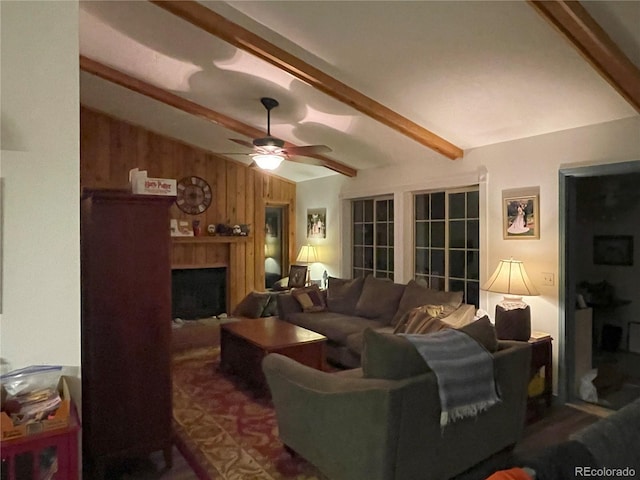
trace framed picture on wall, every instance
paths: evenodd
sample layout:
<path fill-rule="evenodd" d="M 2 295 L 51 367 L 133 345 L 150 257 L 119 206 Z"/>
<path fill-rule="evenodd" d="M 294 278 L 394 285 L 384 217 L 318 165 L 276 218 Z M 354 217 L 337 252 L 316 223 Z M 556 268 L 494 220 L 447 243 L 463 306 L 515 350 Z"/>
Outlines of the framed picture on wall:
<path fill-rule="evenodd" d="M 540 239 L 539 214 L 539 195 L 511 195 L 503 197 L 503 239 Z"/>
<path fill-rule="evenodd" d="M 593 263 L 597 265 L 608 265 L 633 266 L 633 236 L 629 235 L 607 235 L 605 236 L 594 236 L 593 241 Z"/>
<path fill-rule="evenodd" d="M 326 208 L 316 208 L 314 209 L 307 209 L 307 238 L 326 238 Z"/>

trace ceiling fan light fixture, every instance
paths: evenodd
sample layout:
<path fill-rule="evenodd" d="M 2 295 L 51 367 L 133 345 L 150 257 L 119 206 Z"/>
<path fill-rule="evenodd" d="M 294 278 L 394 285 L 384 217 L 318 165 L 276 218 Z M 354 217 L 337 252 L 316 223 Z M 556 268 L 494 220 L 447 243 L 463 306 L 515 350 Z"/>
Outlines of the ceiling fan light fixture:
<path fill-rule="evenodd" d="M 259 168 L 266 170 L 275 170 L 281 163 L 284 159 L 284 157 L 279 155 L 271 154 L 258 154 L 252 156 L 253 160 L 255 161 Z"/>

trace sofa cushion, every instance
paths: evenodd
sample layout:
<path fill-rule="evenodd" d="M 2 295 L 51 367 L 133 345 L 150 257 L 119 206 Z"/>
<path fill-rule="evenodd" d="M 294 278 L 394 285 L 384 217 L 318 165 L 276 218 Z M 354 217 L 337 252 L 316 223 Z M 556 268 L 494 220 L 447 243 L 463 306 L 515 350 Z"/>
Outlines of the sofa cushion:
<path fill-rule="evenodd" d="M 405 289 L 405 285 L 393 283 L 390 279 L 379 279 L 370 275 L 365 278 L 361 294 L 356 306 L 355 314 L 366 318 L 375 319 L 387 323 L 391 322 L 398 308 L 399 303 Z"/>
<path fill-rule="evenodd" d="M 377 332 L 368 328 L 363 333 L 362 371 L 365 378 L 370 378 L 394 380 L 398 380 L 429 372 L 431 370 L 417 350 L 406 338 L 398 335 Z"/>
<path fill-rule="evenodd" d="M 328 277 L 327 300 L 327 306 L 329 311 L 349 315 L 353 315 L 359 298 L 361 294 L 364 282 L 364 278 L 360 277 L 353 279 L 343 279 L 332 277 Z"/>
<path fill-rule="evenodd" d="M 348 336 L 346 340 L 346 345 L 348 349 L 357 354 L 361 355 L 363 350 L 364 336 L 364 330 Z M 392 334 L 395 327 L 390 326 L 383 327 L 374 329 L 377 333 L 381 333 Z"/>
<path fill-rule="evenodd" d="M 269 302 L 271 296 L 267 293 L 257 292 L 250 292 L 236 307 L 232 312 L 232 316 L 238 317 L 257 318 L 261 317 L 265 308 Z"/>
<path fill-rule="evenodd" d="M 491 353 L 498 351 L 498 341 L 494 325 L 490 321 L 489 317 L 486 315 L 458 329 L 465 332 L 486 348 Z"/>
<path fill-rule="evenodd" d="M 426 284 L 420 283 L 412 279 L 407 285 L 400 300 L 398 308 L 391 323 L 395 326 L 404 315 L 413 308 L 428 304 L 433 305 L 447 305 L 456 310 L 462 303 L 463 297 L 463 292 L 448 292 L 440 291 L 429 288 Z"/>
<path fill-rule="evenodd" d="M 264 317 L 274 316 L 278 315 L 277 296 L 279 294 L 273 293 L 269 295 L 269 300 L 263 311 L 261 316 Z"/>
<path fill-rule="evenodd" d="M 304 312 L 321 312 L 326 310 L 325 302 L 318 285 L 312 285 L 307 287 L 295 289 L 292 291 L 292 295 L 301 306 Z"/>
<path fill-rule="evenodd" d="M 361 317 L 344 315 L 333 312 L 326 311 L 322 312 L 310 313 L 303 312 L 290 314 L 287 318 L 289 322 L 308 329 L 326 336 L 330 340 L 344 345 L 348 336 L 361 331 L 368 327 L 379 328 L 385 326 L 382 323 L 369 320 Z"/>

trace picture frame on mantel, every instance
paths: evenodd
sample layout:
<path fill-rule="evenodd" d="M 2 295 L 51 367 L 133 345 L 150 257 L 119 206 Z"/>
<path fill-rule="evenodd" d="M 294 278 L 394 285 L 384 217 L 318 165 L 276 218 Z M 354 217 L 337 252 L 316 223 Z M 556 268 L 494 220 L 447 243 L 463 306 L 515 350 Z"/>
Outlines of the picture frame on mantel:
<path fill-rule="evenodd" d="M 503 213 L 502 229 L 504 239 L 540 239 L 540 233 L 539 187 L 531 187 L 526 189 L 504 190 L 502 195 Z"/>

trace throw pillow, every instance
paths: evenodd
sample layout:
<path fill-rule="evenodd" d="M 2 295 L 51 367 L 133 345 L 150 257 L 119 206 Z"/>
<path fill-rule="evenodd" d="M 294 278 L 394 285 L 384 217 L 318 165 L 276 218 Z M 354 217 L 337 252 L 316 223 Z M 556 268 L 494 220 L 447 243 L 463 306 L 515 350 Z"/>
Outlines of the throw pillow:
<path fill-rule="evenodd" d="M 270 297 L 268 293 L 255 292 L 251 292 L 239 303 L 231 314 L 236 317 L 259 318 L 262 314 L 268 302 Z"/>
<path fill-rule="evenodd" d="M 494 325 L 490 321 L 489 317 L 486 315 L 458 329 L 465 332 L 486 348 L 491 353 L 498 351 L 498 341 Z"/>
<path fill-rule="evenodd" d="M 447 292 L 435 290 L 428 287 L 429 286 L 411 279 L 407 285 L 400 300 L 399 305 L 391 324 L 395 326 L 404 315 L 413 308 L 428 304 L 433 305 L 449 305 L 455 310 L 462 304 L 463 296 L 463 292 Z"/>
<path fill-rule="evenodd" d="M 343 279 L 332 277 L 328 277 L 327 300 L 327 306 L 329 311 L 348 315 L 353 315 L 364 284 L 364 278 L 360 277 L 353 279 Z"/>
<path fill-rule="evenodd" d="M 363 334 L 363 346 L 362 361 L 363 377 L 368 378 L 398 380 L 429 372 L 429 367 L 413 345 L 405 337 L 377 332 L 370 328 L 366 328 Z"/>
<path fill-rule="evenodd" d="M 306 287 L 292 290 L 292 295 L 298 302 L 301 306 L 304 312 L 318 312 L 325 311 L 326 307 L 323 296 L 317 284 Z"/>
<path fill-rule="evenodd" d="M 393 283 L 390 279 L 379 279 L 370 275 L 365 278 L 361 294 L 356 305 L 355 311 L 355 315 L 389 323 L 391 322 L 398 308 L 399 303 L 405 289 L 405 285 Z"/>

